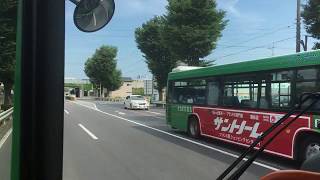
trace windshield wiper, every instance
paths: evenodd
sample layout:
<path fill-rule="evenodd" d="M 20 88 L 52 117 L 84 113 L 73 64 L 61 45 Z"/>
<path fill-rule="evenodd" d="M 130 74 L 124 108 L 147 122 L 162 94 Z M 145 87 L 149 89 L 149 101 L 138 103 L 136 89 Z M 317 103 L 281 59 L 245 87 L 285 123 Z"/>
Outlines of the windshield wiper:
<path fill-rule="evenodd" d="M 316 92 L 318 93 L 305 93 L 300 96 L 299 104 L 298 104 L 279 120 L 268 129 L 251 144 L 232 164 L 216 179 L 218 180 L 222 180 L 241 162 L 249 153 L 253 152 L 252 156 L 245 162 L 232 174 L 226 179 L 233 180 L 237 180 L 246 170 L 254 161 L 257 157 L 280 133 L 290 125 L 297 119 L 302 115 L 304 114 L 317 103 L 320 99 L 320 92 Z M 300 112 L 295 117 L 286 124 L 273 135 L 268 140 L 268 141 L 263 144 L 258 150 L 254 151 L 255 147 L 261 142 L 265 139 L 266 135 L 267 136 L 283 123 L 286 119 L 295 114 L 296 112 Z M 303 104 L 309 100 L 313 100 L 311 104 L 310 104 L 305 108 L 301 110 Z"/>

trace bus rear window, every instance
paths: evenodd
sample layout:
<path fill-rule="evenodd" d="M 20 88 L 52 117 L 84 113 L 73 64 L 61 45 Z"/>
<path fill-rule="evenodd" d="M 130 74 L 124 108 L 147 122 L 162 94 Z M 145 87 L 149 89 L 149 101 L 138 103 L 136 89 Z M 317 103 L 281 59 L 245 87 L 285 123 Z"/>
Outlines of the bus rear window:
<path fill-rule="evenodd" d="M 197 104 L 202 105 L 206 103 L 206 83 L 203 82 L 203 81 L 191 80 L 193 81 L 174 82 L 173 93 L 172 101 L 173 103 L 186 104 Z"/>

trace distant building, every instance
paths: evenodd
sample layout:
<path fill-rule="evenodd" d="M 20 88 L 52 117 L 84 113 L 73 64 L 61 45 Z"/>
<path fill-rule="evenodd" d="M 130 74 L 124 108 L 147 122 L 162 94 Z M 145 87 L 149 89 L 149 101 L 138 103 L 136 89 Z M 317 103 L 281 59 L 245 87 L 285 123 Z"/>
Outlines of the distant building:
<path fill-rule="evenodd" d="M 132 79 L 133 78 L 127 77 L 122 77 L 123 84 L 122 85 L 118 90 L 114 91 L 112 91 L 109 95 L 109 97 L 115 98 L 119 97 L 123 98 L 127 96 L 132 94 L 132 89 L 134 82 Z M 104 92 L 106 92 L 105 90 Z"/>
<path fill-rule="evenodd" d="M 144 88 L 144 80 L 133 80 L 132 87 L 133 88 Z"/>
<path fill-rule="evenodd" d="M 91 91 L 91 95 L 94 95 L 93 86 L 90 81 L 89 79 L 79 79 L 70 77 L 66 77 L 64 80 L 64 84 L 65 88 L 64 89 L 64 93 L 65 95 L 72 94 L 76 95 L 76 97 L 80 97 L 89 96 L 89 91 Z"/>
<path fill-rule="evenodd" d="M 151 100 L 154 101 L 158 101 L 159 99 L 159 94 L 157 90 L 156 88 L 155 90 L 156 83 L 151 80 L 144 80 L 144 94 L 150 96 L 151 96 Z"/>
<path fill-rule="evenodd" d="M 68 84 L 90 84 L 90 80 L 88 79 L 80 79 L 69 77 L 65 77 L 64 81 L 66 81 L 63 83 Z"/>
<path fill-rule="evenodd" d="M 108 97 L 115 98 L 124 98 L 129 95 L 133 95 L 133 88 L 139 89 L 143 89 L 143 94 L 151 97 L 153 101 L 158 101 L 159 99 L 159 95 L 157 89 L 155 89 L 156 84 L 155 82 L 152 86 L 152 80 L 141 80 L 143 79 L 134 80 L 130 77 L 122 77 L 122 81 L 123 83 L 121 87 L 117 90 L 113 91 L 110 92 Z M 79 96 L 82 97 L 83 95 L 82 85 L 84 84 L 88 84 L 90 83 L 89 79 L 88 79 L 87 79 L 65 78 L 65 84 L 74 84 L 79 85 Z M 91 96 L 98 96 L 99 92 L 97 89 L 92 90 L 92 94 L 90 93 Z M 107 92 L 107 89 L 104 89 L 104 92 Z M 104 93 L 104 97 L 108 96 Z"/>
<path fill-rule="evenodd" d="M 156 81 L 155 83 L 154 81 L 152 85 L 152 80 L 145 80 L 144 83 L 144 94 L 150 96 L 152 101 L 159 101 L 159 93 L 157 89 L 155 88 L 157 85 Z M 163 101 L 165 101 L 166 95 L 166 88 L 164 88 L 163 91 Z"/>
<path fill-rule="evenodd" d="M 139 88 L 143 89 L 143 91 L 144 95 L 151 96 L 152 96 L 152 91 L 153 93 L 154 100 L 158 100 L 158 91 L 155 89 L 152 90 L 152 80 L 134 80 L 128 77 L 124 77 L 122 78 L 123 82 L 123 84 L 118 90 L 110 92 L 109 97 L 110 97 L 114 98 L 119 97 L 123 98 L 129 95 L 132 95 L 133 93 L 133 88 L 139 89 Z"/>

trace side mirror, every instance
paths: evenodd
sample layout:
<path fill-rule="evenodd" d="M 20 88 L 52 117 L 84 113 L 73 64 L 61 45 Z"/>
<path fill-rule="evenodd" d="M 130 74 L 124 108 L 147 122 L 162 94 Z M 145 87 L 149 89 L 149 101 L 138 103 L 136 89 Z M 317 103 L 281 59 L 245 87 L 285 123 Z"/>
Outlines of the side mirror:
<path fill-rule="evenodd" d="M 113 16 L 115 9 L 115 5 L 114 0 L 72 0 L 72 3 L 73 2 L 77 5 L 73 15 L 74 21 L 75 24 L 78 29 L 84 32 L 93 32 L 97 31 L 101 29 L 109 23 Z"/>

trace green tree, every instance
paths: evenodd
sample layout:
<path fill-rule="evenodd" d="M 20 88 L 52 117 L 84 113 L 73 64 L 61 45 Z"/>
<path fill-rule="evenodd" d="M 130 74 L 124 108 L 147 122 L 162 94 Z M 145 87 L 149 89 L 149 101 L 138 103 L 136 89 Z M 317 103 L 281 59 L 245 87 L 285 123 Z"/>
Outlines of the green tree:
<path fill-rule="evenodd" d="M 221 37 L 221 32 L 225 27 L 228 21 L 224 20 L 225 12 L 217 9 L 215 0 L 168 0 L 169 3 L 167 7 L 166 24 L 163 35 L 167 45 L 171 51 L 181 61 L 192 66 L 198 66 L 211 65 L 211 63 L 205 63 L 203 58 L 209 55 L 216 47 L 216 43 L 219 37 Z"/>
<path fill-rule="evenodd" d="M 305 25 L 306 30 L 312 37 L 317 39 L 320 40 L 320 1 L 318 0 L 309 0 L 303 7 L 302 17 Z M 313 49 L 320 49 L 320 44 L 318 41 L 316 44 L 315 42 Z"/>
<path fill-rule="evenodd" d="M 4 82 L 4 91 L 5 95 L 3 108 L 6 109 L 12 106 L 12 102 L 11 91 L 13 87 L 14 81 L 15 62 L 16 48 L 16 32 L 17 26 L 16 28 L 17 20 L 17 0 L 3 0 L 0 4 L 0 82 Z"/>
<path fill-rule="evenodd" d="M 144 93 L 144 88 L 132 88 L 132 94 L 137 95 L 142 95 L 143 97 Z"/>
<path fill-rule="evenodd" d="M 121 87 L 122 83 L 121 75 L 121 71 L 116 69 L 117 64 L 116 59 L 117 53 L 117 49 L 116 47 L 108 46 L 103 46 L 96 50 L 96 51 L 94 55 L 86 61 L 85 65 L 85 69 L 84 71 L 88 77 L 89 77 L 91 82 L 95 84 L 101 84 L 103 88 L 107 88 L 107 95 L 111 91 L 117 90 Z"/>
<path fill-rule="evenodd" d="M 164 42 L 162 36 L 165 24 L 165 19 L 162 17 L 156 16 L 142 25 L 142 27 L 137 28 L 135 32 L 135 36 L 138 47 L 143 54 L 144 57 L 150 71 L 153 75 L 157 83 L 156 89 L 157 89 L 159 93 L 159 97 L 160 101 L 163 100 L 163 90 L 166 85 L 168 77 L 168 73 L 176 66 L 176 60 L 172 55 L 170 51 Z"/>

